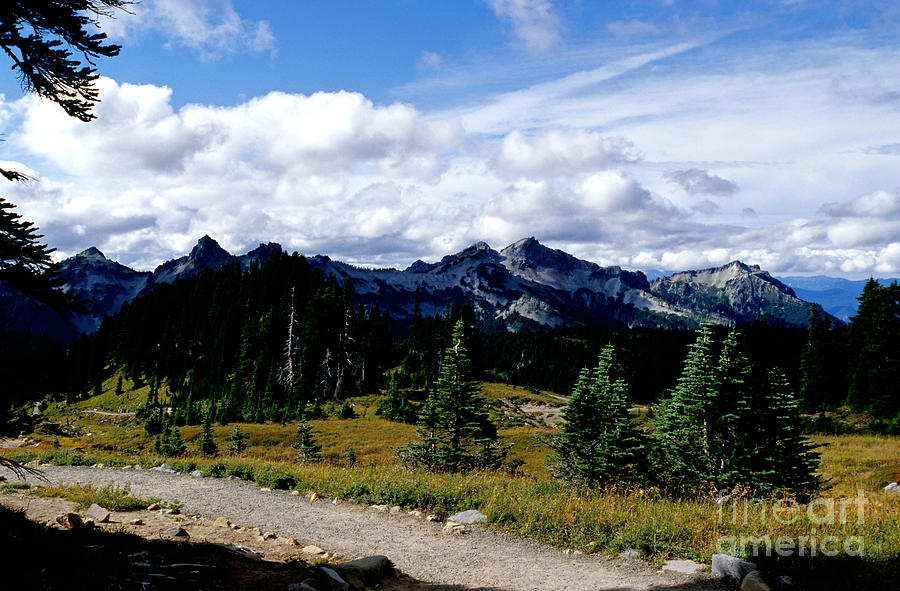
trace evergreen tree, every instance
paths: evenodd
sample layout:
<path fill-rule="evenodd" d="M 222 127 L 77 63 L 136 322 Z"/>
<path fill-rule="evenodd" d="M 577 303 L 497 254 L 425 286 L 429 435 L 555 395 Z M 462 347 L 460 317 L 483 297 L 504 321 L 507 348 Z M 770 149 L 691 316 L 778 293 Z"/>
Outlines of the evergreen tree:
<path fill-rule="evenodd" d="M 227 451 L 227 455 L 239 455 L 243 453 L 247 447 L 246 436 L 241 431 L 239 425 L 235 425 L 231 433 L 228 438 L 229 443 L 229 447 Z"/>
<path fill-rule="evenodd" d="M 858 299 L 860 303 L 857 313 L 851 320 L 850 342 L 854 355 L 853 372 L 847 401 L 856 409 L 867 410 L 881 417 L 891 417 L 900 413 L 900 286 L 895 282 L 888 286 L 881 286 L 873 279 L 869 279 Z"/>
<path fill-rule="evenodd" d="M 478 396 L 478 386 L 471 379 L 471 368 L 465 341 L 465 326 L 463 320 L 458 320 L 453 330 L 451 344 L 445 351 L 441 364 L 437 385 L 427 398 L 420 415 L 419 441 L 408 443 L 397 450 L 398 457 L 409 467 L 418 466 L 437 471 L 456 471 L 473 468 L 496 468 L 502 463 L 508 448 L 497 446 L 497 429 L 489 419 L 485 402 Z"/>
<path fill-rule="evenodd" d="M 123 377 L 120 375 L 118 376 L 115 392 L 116 396 L 121 396 L 123 393 Z"/>
<path fill-rule="evenodd" d="M 296 450 L 296 460 L 299 464 L 304 465 L 317 462 L 321 460 L 321 446 L 318 445 L 313 435 L 311 427 L 305 418 L 301 418 L 298 424 L 295 440 L 292 447 Z"/>
<path fill-rule="evenodd" d="M 558 434 L 550 444 L 557 454 L 553 474 L 568 481 L 592 487 L 634 480 L 641 475 L 638 466 L 643 452 L 641 441 L 631 422 L 631 417 L 628 409 L 627 386 L 615 361 L 614 347 L 610 344 L 604 347 L 593 370 L 584 368 L 579 375 L 568 403 L 563 412 L 564 423 Z"/>
<path fill-rule="evenodd" d="M 218 452 L 218 447 L 214 440 L 212 426 L 212 410 L 208 409 L 204 414 L 201 433 L 197 441 L 197 447 L 199 454 L 207 456 L 215 456 Z"/>
<path fill-rule="evenodd" d="M 180 456 L 186 453 L 187 449 L 186 445 L 181 436 L 178 428 L 171 428 L 161 442 L 161 454 L 167 457 L 175 457 Z"/>
<path fill-rule="evenodd" d="M 400 422 L 411 422 L 415 416 L 415 411 L 409 401 L 407 396 L 398 388 L 396 377 L 392 374 L 389 380 L 387 396 L 383 397 L 379 400 L 375 414 L 381 416 L 389 421 Z"/>
<path fill-rule="evenodd" d="M 355 449 L 352 443 L 348 447 L 346 452 L 346 456 L 347 463 L 350 468 L 354 467 L 357 461 L 357 457 Z"/>
<path fill-rule="evenodd" d="M 752 426 L 754 421 L 751 411 L 752 388 L 751 365 L 741 346 L 737 329 L 732 329 L 724 340 L 716 369 L 716 390 L 706 402 L 705 414 L 708 426 L 708 439 L 709 457 L 712 468 L 711 476 L 717 489 L 732 487 L 736 484 L 750 482 L 750 465 L 752 440 L 756 435 Z"/>
<path fill-rule="evenodd" d="M 818 410 L 832 402 L 833 379 L 829 352 L 831 325 L 829 318 L 822 312 L 819 306 L 812 305 L 810 314 L 806 340 L 803 346 L 800 363 L 801 377 L 801 386 L 800 391 L 801 397 L 807 409 L 812 410 Z"/>
<path fill-rule="evenodd" d="M 710 453 L 709 420 L 709 402 L 717 397 L 718 387 L 713 349 L 713 333 L 710 324 L 704 324 L 700 330 L 697 339 L 689 348 L 683 371 L 671 396 L 657 406 L 656 419 L 655 450 L 658 455 L 657 464 L 662 480 L 668 487 L 682 491 L 694 491 L 704 489 L 712 493 L 715 489 L 715 473 Z"/>
<path fill-rule="evenodd" d="M 338 417 L 341 419 L 352 419 L 357 417 L 356 413 L 349 401 L 345 400 L 341 406 L 338 412 Z"/>

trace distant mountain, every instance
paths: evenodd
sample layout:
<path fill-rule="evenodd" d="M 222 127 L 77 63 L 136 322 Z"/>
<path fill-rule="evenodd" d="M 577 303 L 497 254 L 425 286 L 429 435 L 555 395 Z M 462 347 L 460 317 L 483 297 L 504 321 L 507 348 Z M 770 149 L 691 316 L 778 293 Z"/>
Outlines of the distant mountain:
<path fill-rule="evenodd" d="M 649 281 L 644 273 L 599 265 L 547 247 L 530 237 L 496 251 L 482 241 L 433 263 L 417 261 L 404 270 L 359 268 L 321 255 L 308 257 L 309 265 L 342 281 L 351 280 L 354 292 L 366 303 L 376 304 L 401 323 L 409 319 L 417 301 L 423 315 L 441 314 L 449 301 L 455 305 L 470 304 L 484 330 L 516 330 L 573 326 L 694 326 L 707 320 L 726 325 L 743 323 L 764 315 L 770 321 L 788 325 L 806 325 L 811 304 L 798 298 L 793 290 L 758 267 L 736 261 L 717 268 L 676 273 Z M 87 314 L 69 315 L 67 330 L 61 330 L 43 309 L 31 311 L 32 319 L 18 324 L 53 332 L 61 341 L 97 328 L 105 315 L 118 311 L 124 303 L 162 283 L 168 283 L 204 270 L 235 262 L 245 269 L 283 252 L 277 243 L 266 244 L 237 257 L 222 249 L 211 237 L 203 236 L 188 255 L 163 263 L 152 272 L 135 271 L 108 259 L 94 247 L 60 263 L 66 288 L 87 302 Z"/>
<path fill-rule="evenodd" d="M 866 280 L 853 280 L 820 275 L 811 277 L 791 276 L 781 277 L 782 281 L 793 288 L 797 296 L 807 301 L 820 304 L 827 312 L 840 319 L 846 321 L 852 316 L 856 314 L 858 303 L 857 297 L 862 293 Z M 876 280 L 882 285 L 887 285 L 895 281 L 900 282 L 899 278 L 880 278 Z"/>
<path fill-rule="evenodd" d="M 697 320 L 709 319 L 714 322 L 723 324 L 748 322 L 762 316 L 771 321 L 786 325 L 806 326 L 810 312 L 810 303 L 801 300 L 792 289 L 756 265 L 746 265 L 737 260 L 723 266 L 696 271 L 685 271 L 656 279 L 651 284 L 651 292 L 673 305 L 690 310 L 693 318 Z"/>

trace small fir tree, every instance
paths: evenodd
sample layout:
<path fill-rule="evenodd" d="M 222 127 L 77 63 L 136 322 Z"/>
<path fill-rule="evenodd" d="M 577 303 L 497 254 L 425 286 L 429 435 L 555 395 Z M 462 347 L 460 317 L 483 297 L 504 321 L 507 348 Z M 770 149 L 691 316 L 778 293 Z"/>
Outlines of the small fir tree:
<path fill-rule="evenodd" d="M 296 451 L 296 460 L 299 464 L 304 465 L 317 462 L 321 460 L 321 446 L 318 445 L 312 433 L 311 427 L 304 417 L 299 422 L 293 447 Z"/>
<path fill-rule="evenodd" d="M 441 361 L 439 378 L 435 388 L 427 398 L 420 415 L 419 441 L 408 443 L 397 450 L 397 454 L 407 467 L 418 466 L 437 471 L 457 471 L 474 468 L 498 468 L 505 458 L 508 446 L 497 446 L 497 430 L 489 418 L 485 402 L 480 397 L 478 387 L 471 379 L 471 368 L 465 341 L 465 324 L 460 319 L 454 327 L 451 346 L 447 348 Z"/>
<path fill-rule="evenodd" d="M 116 396 L 121 396 L 123 393 L 123 377 L 119 374 L 117 381 L 115 392 Z"/>
<path fill-rule="evenodd" d="M 352 443 L 348 447 L 346 453 L 346 460 L 349 467 L 354 467 L 357 461 L 357 457 L 355 449 Z"/>
<path fill-rule="evenodd" d="M 212 413 L 210 408 L 204 414 L 201 433 L 197 440 L 197 450 L 201 455 L 210 456 L 215 456 L 218 452 L 218 447 L 214 440 L 212 428 Z"/>
<path fill-rule="evenodd" d="M 169 457 L 177 457 L 186 453 L 187 449 L 186 445 L 181 436 L 178 428 L 172 428 L 165 439 L 161 443 L 162 455 Z"/>
<path fill-rule="evenodd" d="M 553 472 L 559 478 L 591 487 L 635 480 L 640 474 L 639 464 L 642 457 L 642 445 L 640 437 L 632 425 L 628 407 L 627 392 L 628 388 L 616 363 L 612 345 L 607 345 L 602 351 L 596 367 L 592 370 L 584 368 L 578 378 L 568 403 L 563 412 L 564 423 L 556 437 L 549 443 L 556 453 L 556 460 Z"/>
<path fill-rule="evenodd" d="M 718 386 L 713 348 L 713 334 L 711 325 L 705 323 L 699 331 L 698 338 L 689 348 L 682 373 L 671 396 L 657 406 L 655 441 L 656 463 L 661 478 L 668 487 L 685 492 L 704 490 L 711 492 L 715 491 L 713 462 L 710 453 L 709 412 L 709 402 L 717 396 Z"/>
<path fill-rule="evenodd" d="M 338 417 L 341 419 L 352 419 L 357 417 L 355 411 L 349 401 L 345 400 L 340 408 L 338 412 Z"/>
<path fill-rule="evenodd" d="M 407 397 L 398 387 L 395 376 L 392 375 L 389 381 L 387 396 L 380 399 L 376 410 L 376 414 L 390 421 L 397 422 L 410 422 L 414 420 L 415 412 Z"/>
<path fill-rule="evenodd" d="M 243 453 L 247 446 L 246 437 L 242 432 L 239 425 L 234 425 L 232 432 L 228 437 L 229 445 L 227 452 L 228 455 L 239 455 Z"/>

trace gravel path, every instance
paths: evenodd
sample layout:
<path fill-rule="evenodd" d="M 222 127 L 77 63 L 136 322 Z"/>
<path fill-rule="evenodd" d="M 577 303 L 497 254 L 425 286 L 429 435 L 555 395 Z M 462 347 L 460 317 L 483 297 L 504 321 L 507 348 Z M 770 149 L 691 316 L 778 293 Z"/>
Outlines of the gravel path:
<path fill-rule="evenodd" d="M 185 513 L 198 513 L 207 518 L 223 517 L 244 527 L 255 526 L 283 537 L 293 537 L 303 544 L 314 544 L 328 551 L 353 558 L 373 554 L 383 554 L 389 557 L 402 572 L 421 581 L 467 589 L 540 590 L 634 590 L 661 589 L 680 590 L 733 589 L 709 578 L 659 572 L 642 562 L 570 554 L 478 526 L 466 534 L 450 536 L 441 534 L 441 523 L 430 523 L 402 512 L 392 514 L 345 502 L 335 505 L 325 499 L 312 502 L 284 491 L 262 491 L 252 483 L 239 480 L 204 478 L 155 471 L 81 467 L 41 466 L 45 476 L 51 483 L 129 486 L 133 495 L 182 501 Z M 14 481 L 10 474 L 0 469 L 1 474 Z M 40 484 L 33 476 L 31 483 Z"/>

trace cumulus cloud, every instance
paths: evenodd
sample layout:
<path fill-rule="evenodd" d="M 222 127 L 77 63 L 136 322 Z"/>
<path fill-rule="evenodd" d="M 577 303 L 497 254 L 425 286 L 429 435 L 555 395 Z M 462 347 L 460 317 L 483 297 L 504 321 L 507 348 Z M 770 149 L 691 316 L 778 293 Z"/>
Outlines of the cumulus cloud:
<path fill-rule="evenodd" d="M 97 107 L 97 120 L 89 125 L 70 119 L 49 103 L 34 101 L 26 114 L 18 141 L 32 152 L 71 172 L 81 174 L 132 175 L 137 171 L 176 174 L 190 169 L 191 173 L 218 176 L 244 172 L 234 167 L 277 173 L 330 171 L 369 163 L 399 175 L 429 177 L 438 171 L 437 155 L 459 141 L 459 128 L 450 122 L 424 120 L 416 110 L 405 104 L 378 106 L 356 92 L 318 93 L 309 96 L 274 92 L 228 108 L 188 104 L 176 112 L 171 105 L 171 90 L 162 86 L 122 84 L 103 77 L 98 81 L 102 100 Z"/>
<path fill-rule="evenodd" d="M 565 130 L 551 129 L 529 137 L 519 130 L 515 130 L 504 137 L 494 161 L 495 166 L 504 173 L 538 177 L 546 177 L 594 169 L 603 169 L 626 163 L 637 162 L 641 156 L 632 143 L 622 137 L 605 137 L 598 133 L 582 130 Z"/>
<path fill-rule="evenodd" d="M 699 169 L 688 169 L 686 170 L 674 170 L 666 172 L 664 176 L 671 182 L 680 186 L 686 191 L 691 194 L 706 194 L 718 196 L 728 196 L 732 195 L 738 191 L 738 186 L 734 182 L 715 175 L 711 175 L 708 171 Z"/>
<path fill-rule="evenodd" d="M 144 0 L 127 7 L 130 14 L 115 13 L 113 18 L 105 17 L 101 19 L 101 29 L 115 39 L 126 39 L 147 30 L 152 30 L 169 38 L 170 43 L 198 51 L 205 58 L 213 58 L 224 54 L 247 50 L 254 52 L 273 52 L 277 43 L 267 20 L 256 21 L 244 19 L 238 14 L 230 0 Z"/>
<path fill-rule="evenodd" d="M 554 11 L 551 0 L 488 0 L 493 11 L 500 20 L 509 23 L 513 28 L 514 34 L 518 39 L 529 51 L 538 52 L 546 51 L 556 43 L 562 30 L 562 20 Z"/>
<path fill-rule="evenodd" d="M 900 218 L 900 194 L 888 192 L 884 190 L 861 196 L 849 202 L 841 203 L 827 203 L 822 206 L 821 211 L 831 217 L 878 218 L 882 219 L 889 218 Z"/>

